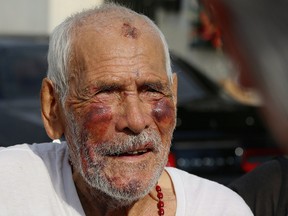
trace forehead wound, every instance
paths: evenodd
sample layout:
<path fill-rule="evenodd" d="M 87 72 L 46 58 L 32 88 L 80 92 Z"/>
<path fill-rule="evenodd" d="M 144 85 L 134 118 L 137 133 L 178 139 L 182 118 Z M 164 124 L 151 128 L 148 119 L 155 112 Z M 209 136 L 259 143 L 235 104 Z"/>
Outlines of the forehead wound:
<path fill-rule="evenodd" d="M 124 22 L 121 29 L 121 35 L 123 35 L 125 37 L 129 38 L 136 39 L 138 38 L 140 33 L 138 29 L 134 26 L 129 23 L 125 22 Z"/>

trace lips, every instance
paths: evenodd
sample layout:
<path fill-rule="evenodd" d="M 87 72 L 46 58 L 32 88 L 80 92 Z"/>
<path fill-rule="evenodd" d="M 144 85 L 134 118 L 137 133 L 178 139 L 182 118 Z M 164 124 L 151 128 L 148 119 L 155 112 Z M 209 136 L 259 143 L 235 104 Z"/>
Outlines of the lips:
<path fill-rule="evenodd" d="M 155 142 L 153 145 L 153 142 L 149 142 L 145 144 L 144 145 L 139 143 L 134 143 L 134 145 L 132 146 L 126 146 L 126 147 L 118 145 L 116 146 L 110 146 L 109 151 L 106 147 L 107 150 L 105 155 L 108 156 L 113 157 L 134 156 L 138 156 L 146 154 L 150 152 L 158 152 L 159 150 L 155 144 Z"/>
<path fill-rule="evenodd" d="M 153 150 L 151 149 L 144 149 L 140 150 L 128 151 L 127 152 L 119 153 L 110 154 L 109 156 L 115 157 L 128 156 L 135 156 L 142 155 L 148 152 L 150 152 Z"/>

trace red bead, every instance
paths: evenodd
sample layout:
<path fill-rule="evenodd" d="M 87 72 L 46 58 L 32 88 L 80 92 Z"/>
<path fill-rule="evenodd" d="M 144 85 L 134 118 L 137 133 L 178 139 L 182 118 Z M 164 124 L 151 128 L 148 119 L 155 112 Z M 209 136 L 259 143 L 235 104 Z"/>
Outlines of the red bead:
<path fill-rule="evenodd" d="M 158 215 L 161 215 L 159 216 L 164 215 L 164 209 L 163 208 L 159 208 Z"/>
<path fill-rule="evenodd" d="M 163 193 L 159 192 L 158 191 L 157 196 L 160 200 L 161 199 L 163 198 Z"/>
<path fill-rule="evenodd" d="M 164 207 L 164 202 L 160 200 L 159 199 L 157 206 L 159 209 Z"/>
<path fill-rule="evenodd" d="M 164 202 L 160 199 L 163 199 L 163 193 L 161 191 L 161 187 L 158 185 L 156 185 L 157 196 L 159 200 L 157 204 L 158 211 L 158 215 L 160 216 L 164 215 Z"/>
<path fill-rule="evenodd" d="M 159 192 L 161 191 L 161 188 L 158 184 L 156 187 L 156 191 Z"/>

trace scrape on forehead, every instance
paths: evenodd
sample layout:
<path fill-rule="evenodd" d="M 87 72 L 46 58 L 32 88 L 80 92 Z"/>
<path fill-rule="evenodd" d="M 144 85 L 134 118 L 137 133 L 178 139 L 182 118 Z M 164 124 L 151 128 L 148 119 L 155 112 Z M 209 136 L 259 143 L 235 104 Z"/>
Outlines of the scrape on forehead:
<path fill-rule="evenodd" d="M 110 34 L 114 32 L 120 31 L 120 35 L 127 38 L 136 39 L 140 37 L 142 31 L 141 30 L 145 28 L 145 32 L 151 35 L 158 35 L 153 27 L 143 16 L 126 9 L 121 10 L 118 8 L 115 10 L 113 9 L 100 12 L 100 11 L 96 12 L 96 11 L 89 13 L 77 20 L 75 24 L 74 33 L 81 31 L 81 29 L 90 28 L 94 29 L 94 31 L 101 33 L 106 33 Z"/>
<path fill-rule="evenodd" d="M 128 38 L 137 39 L 139 35 L 139 30 L 135 27 L 130 24 L 131 23 L 125 22 L 124 22 L 122 26 L 122 34 L 123 36 Z"/>

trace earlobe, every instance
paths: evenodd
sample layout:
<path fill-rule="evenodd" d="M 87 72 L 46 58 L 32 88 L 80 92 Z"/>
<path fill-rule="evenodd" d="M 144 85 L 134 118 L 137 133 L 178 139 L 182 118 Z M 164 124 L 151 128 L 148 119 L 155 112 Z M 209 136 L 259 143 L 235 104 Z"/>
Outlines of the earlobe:
<path fill-rule="evenodd" d="M 41 93 L 41 110 L 42 118 L 47 135 L 52 139 L 60 139 L 63 134 L 64 130 L 60 107 L 61 106 L 60 102 L 57 97 L 57 95 L 54 89 L 53 84 L 48 78 L 44 78 L 42 82 Z"/>
<path fill-rule="evenodd" d="M 172 88 L 174 103 L 175 106 L 177 106 L 177 93 L 178 81 L 177 74 L 175 73 L 173 73 L 172 76 L 173 81 Z"/>

